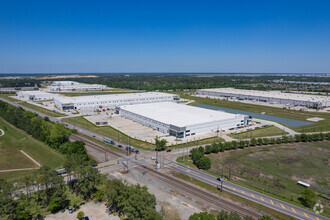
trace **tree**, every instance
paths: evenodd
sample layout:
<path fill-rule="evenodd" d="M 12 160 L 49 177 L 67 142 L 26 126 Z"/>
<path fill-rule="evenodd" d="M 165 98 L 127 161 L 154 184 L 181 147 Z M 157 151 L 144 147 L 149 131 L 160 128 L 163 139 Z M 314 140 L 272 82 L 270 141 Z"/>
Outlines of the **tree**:
<path fill-rule="evenodd" d="M 261 220 L 273 220 L 273 218 L 271 218 L 271 217 L 267 215 L 263 215 L 262 218 L 258 219 Z"/>
<path fill-rule="evenodd" d="M 196 164 L 199 169 L 203 169 L 206 170 L 210 169 L 211 165 L 211 161 L 210 158 L 206 157 L 207 156 L 202 156 L 197 162 L 197 164 Z"/>
<path fill-rule="evenodd" d="M 217 220 L 228 220 L 229 219 L 228 214 L 226 211 L 222 210 L 217 216 Z"/>
<path fill-rule="evenodd" d="M 167 141 L 165 139 L 161 139 L 161 141 L 157 136 L 155 139 L 156 150 L 159 151 L 161 151 L 166 149 L 166 145 Z"/>
<path fill-rule="evenodd" d="M 317 196 L 315 192 L 311 188 L 307 187 L 301 192 L 302 197 L 300 199 L 303 205 L 309 208 L 315 207 L 314 206 L 316 202 L 318 197 Z"/>
<path fill-rule="evenodd" d="M 199 213 L 195 213 L 189 217 L 189 220 L 216 220 L 215 216 L 206 212 L 201 212 Z"/>
<path fill-rule="evenodd" d="M 257 140 L 254 138 L 252 138 L 250 142 L 250 146 L 255 146 L 257 144 Z"/>
<path fill-rule="evenodd" d="M 0 216 L 8 215 L 10 219 L 13 219 L 14 209 L 16 205 L 15 201 L 13 197 L 14 191 L 14 187 L 12 183 L 10 183 L 3 179 L 0 179 Z"/>
<path fill-rule="evenodd" d="M 83 219 L 85 216 L 85 215 L 83 211 L 79 211 L 77 214 L 77 218 L 79 219 Z"/>

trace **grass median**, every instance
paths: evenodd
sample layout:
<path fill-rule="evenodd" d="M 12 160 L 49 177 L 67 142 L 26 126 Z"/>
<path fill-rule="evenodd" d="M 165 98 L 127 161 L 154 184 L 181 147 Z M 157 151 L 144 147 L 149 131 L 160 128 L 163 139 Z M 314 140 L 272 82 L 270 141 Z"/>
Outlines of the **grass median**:
<path fill-rule="evenodd" d="M 289 133 L 277 127 L 272 125 L 273 126 L 270 126 L 262 128 L 257 128 L 253 130 L 241 132 L 239 133 L 234 133 L 228 134 L 228 136 L 237 139 L 246 139 L 264 137 L 272 136 L 285 135 Z"/>

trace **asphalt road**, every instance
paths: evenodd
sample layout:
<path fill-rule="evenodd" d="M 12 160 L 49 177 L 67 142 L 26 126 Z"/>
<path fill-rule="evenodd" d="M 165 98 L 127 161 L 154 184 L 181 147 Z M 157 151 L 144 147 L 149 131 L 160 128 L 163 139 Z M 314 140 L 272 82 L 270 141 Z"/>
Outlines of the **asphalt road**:
<path fill-rule="evenodd" d="M 223 185 L 223 189 L 237 195 L 252 201 L 256 202 L 273 209 L 278 211 L 289 215 L 294 217 L 298 219 L 311 220 L 327 220 L 328 218 L 285 202 L 255 191 L 245 188 L 229 182 L 225 181 Z M 176 162 L 172 162 L 165 165 L 172 169 L 198 179 L 215 187 L 219 185 L 220 182 L 216 180 L 216 177 L 194 169 L 185 166 Z M 51 121 L 65 124 L 69 128 L 73 129 L 77 129 L 79 133 L 92 137 L 98 140 L 103 141 L 103 136 L 99 134 L 80 127 L 66 122 L 64 122 L 59 119 L 34 110 L 3 98 L 0 98 L 1 100 L 10 104 L 17 107 L 21 107 L 26 110 L 33 112 L 40 115 L 42 117 L 48 117 Z M 139 165 L 145 164 L 148 160 L 143 160 L 137 161 L 132 159 L 128 161 L 129 167 L 133 167 Z M 110 168 L 109 170 L 113 170 L 117 168 L 125 166 L 122 163 Z M 146 151 L 140 150 L 140 155 L 145 153 L 147 155 L 151 155 L 151 153 Z M 114 142 L 117 147 L 119 145 L 126 146 L 125 144 L 117 141 Z M 172 154 L 181 154 L 179 149 L 178 152 L 172 152 Z"/>
<path fill-rule="evenodd" d="M 298 219 L 311 220 L 311 219 L 316 220 L 324 220 L 329 219 L 310 211 L 282 201 L 277 199 L 246 188 L 240 186 L 227 181 L 224 181 L 223 185 L 223 189 L 239 196 L 247 199 L 261 204 L 270 208 L 289 215 L 294 217 Z M 215 187 L 219 186 L 220 182 L 213 176 L 200 171 L 196 170 L 175 162 L 167 164 L 170 168 L 179 172 L 187 175 L 209 184 Z"/>

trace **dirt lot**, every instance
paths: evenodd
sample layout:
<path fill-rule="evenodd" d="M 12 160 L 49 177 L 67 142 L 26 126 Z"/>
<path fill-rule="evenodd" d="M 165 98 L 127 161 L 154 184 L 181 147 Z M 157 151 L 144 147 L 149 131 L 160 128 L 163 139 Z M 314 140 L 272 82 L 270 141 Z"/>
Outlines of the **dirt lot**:
<path fill-rule="evenodd" d="M 85 215 L 89 217 L 89 219 L 94 220 L 119 220 L 119 217 L 111 215 L 108 214 L 107 211 L 106 207 L 104 203 L 92 202 L 81 206 L 79 210 L 76 211 L 71 214 L 66 210 L 63 212 L 61 212 L 54 214 L 49 215 L 45 217 L 45 220 L 56 220 L 60 219 L 65 220 L 77 220 L 77 214 L 79 211 L 83 211 Z"/>

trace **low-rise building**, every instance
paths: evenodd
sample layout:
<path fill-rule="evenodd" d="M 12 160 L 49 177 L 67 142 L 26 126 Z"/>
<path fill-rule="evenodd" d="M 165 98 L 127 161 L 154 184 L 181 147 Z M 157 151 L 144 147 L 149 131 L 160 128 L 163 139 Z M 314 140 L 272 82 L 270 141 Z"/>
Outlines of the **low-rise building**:
<path fill-rule="evenodd" d="M 154 103 L 134 105 L 134 106 L 129 105 L 117 107 L 117 110 L 121 116 L 166 134 L 174 136 L 178 138 L 183 138 L 189 136 L 193 136 L 197 134 L 209 132 L 219 132 L 225 129 L 237 128 L 238 127 L 247 126 L 249 122 L 249 117 L 246 115 L 233 114 L 220 111 L 206 109 L 187 105 L 170 102 L 163 102 L 161 103 Z"/>
<path fill-rule="evenodd" d="M 38 91 L 18 91 L 16 94 L 18 97 L 23 99 L 30 100 L 54 100 L 52 99 L 56 98 L 60 96 L 57 94 L 50 93 Z"/>
<path fill-rule="evenodd" d="M 229 88 L 217 88 L 213 89 L 200 89 L 195 92 L 200 95 L 211 96 L 223 97 L 232 99 L 233 98 L 245 100 L 250 100 L 264 102 L 297 106 L 304 106 L 312 108 L 322 108 L 330 106 L 330 101 L 329 96 L 312 95 L 291 93 L 287 93 L 279 91 L 266 91 L 252 90 L 248 90 Z"/>
<path fill-rule="evenodd" d="M 132 93 L 118 94 L 96 95 L 91 95 L 72 97 L 68 97 L 60 96 L 53 100 L 55 104 L 59 109 L 65 110 L 72 109 L 86 109 L 97 108 L 112 107 L 126 105 L 139 104 L 144 103 L 165 102 L 178 100 L 180 99 L 179 95 L 156 92 L 147 92 L 145 93 Z"/>

